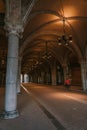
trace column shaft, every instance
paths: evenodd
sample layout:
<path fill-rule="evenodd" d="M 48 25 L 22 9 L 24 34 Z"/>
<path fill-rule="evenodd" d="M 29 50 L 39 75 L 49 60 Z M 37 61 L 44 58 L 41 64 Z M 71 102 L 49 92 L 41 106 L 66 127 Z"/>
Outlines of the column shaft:
<path fill-rule="evenodd" d="M 86 81 L 86 62 L 81 62 L 81 70 L 82 80 L 83 90 L 86 91 L 87 90 Z"/>
<path fill-rule="evenodd" d="M 52 77 L 52 85 L 57 85 L 57 76 L 56 72 L 57 74 L 56 67 L 56 63 L 54 63 L 51 68 L 52 73 L 51 71 Z"/>
<path fill-rule="evenodd" d="M 8 53 L 7 62 L 7 66 L 6 81 L 6 85 L 5 100 L 5 118 L 13 118 L 18 116 L 17 107 L 17 80 L 18 64 L 18 51 L 19 39 L 17 35 L 12 33 L 9 33 L 8 38 Z"/>
<path fill-rule="evenodd" d="M 19 56 L 18 65 L 18 75 L 17 88 L 17 93 L 20 93 L 21 91 L 21 58 Z"/>

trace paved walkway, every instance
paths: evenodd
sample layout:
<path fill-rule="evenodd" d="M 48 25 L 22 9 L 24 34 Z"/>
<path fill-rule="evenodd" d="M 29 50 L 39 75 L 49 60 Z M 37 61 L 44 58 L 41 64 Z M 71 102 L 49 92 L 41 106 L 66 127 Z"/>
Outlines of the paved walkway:
<path fill-rule="evenodd" d="M 14 119 L 0 119 L 0 130 L 64 130 L 65 128 L 59 124 L 58 123 L 54 117 L 48 112 L 43 108 L 40 108 L 44 106 L 40 106 L 40 103 L 39 105 L 32 96 L 27 93 L 22 89 L 22 93 L 19 95 L 18 96 L 18 109 L 20 113 L 20 116 Z M 4 88 L 0 88 L 0 113 L 3 109 L 4 105 Z M 64 89 L 63 87 L 59 87 L 62 89 L 62 88 Z M 83 91 L 81 90 L 80 90 L 81 92 Z M 53 123 L 52 121 L 53 119 Z M 49 119 L 50 118 L 52 119 Z"/>
<path fill-rule="evenodd" d="M 22 94 L 20 95 L 18 95 L 18 109 L 20 113 L 20 116 L 14 119 L 0 119 L 0 130 L 57 130 L 56 128 L 48 118 L 45 114 L 40 108 L 34 99 L 30 96 L 23 90 L 22 89 Z M 2 88 L 0 88 L 0 111 L 4 110 L 3 109 L 3 101 L 4 101 L 3 97 L 4 93 L 4 89 Z"/>

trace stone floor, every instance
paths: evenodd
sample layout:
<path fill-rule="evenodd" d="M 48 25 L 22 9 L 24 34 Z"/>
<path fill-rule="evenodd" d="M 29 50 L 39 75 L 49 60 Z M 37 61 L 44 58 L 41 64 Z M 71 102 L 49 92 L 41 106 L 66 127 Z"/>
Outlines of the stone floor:
<path fill-rule="evenodd" d="M 48 120 L 48 118 L 43 112 L 37 104 L 32 98 L 32 97 L 28 95 L 25 91 L 21 90 L 23 91 L 21 95 L 18 95 L 18 109 L 20 113 L 20 116 L 14 119 L 0 119 L 0 130 L 56 130 L 55 126 L 52 124 L 50 120 Z M 0 112 L 4 111 L 3 110 L 3 109 L 4 103 L 3 105 L 4 98 L 3 100 L 4 89 L 2 88 L 0 88 Z"/>
<path fill-rule="evenodd" d="M 52 123 L 52 122 L 42 110 L 39 106 L 37 102 L 28 94 L 23 90 L 22 89 L 22 93 L 18 95 L 18 108 L 20 116 L 14 119 L 0 119 L 0 130 L 62 130 L 66 129 L 60 126 L 59 128 L 54 126 L 57 126 Z M 4 88 L 0 88 L 0 112 L 2 112 L 4 107 Z M 74 88 L 71 90 L 75 90 Z M 81 91 L 82 93 L 82 90 L 78 90 Z"/>

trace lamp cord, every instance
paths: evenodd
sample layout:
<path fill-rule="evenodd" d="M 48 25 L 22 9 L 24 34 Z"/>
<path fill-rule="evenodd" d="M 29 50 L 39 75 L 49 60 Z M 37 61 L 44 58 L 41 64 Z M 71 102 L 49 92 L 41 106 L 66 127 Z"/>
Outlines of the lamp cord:
<path fill-rule="evenodd" d="M 63 18 L 63 30 L 64 36 L 66 34 L 65 29 L 65 18 Z"/>

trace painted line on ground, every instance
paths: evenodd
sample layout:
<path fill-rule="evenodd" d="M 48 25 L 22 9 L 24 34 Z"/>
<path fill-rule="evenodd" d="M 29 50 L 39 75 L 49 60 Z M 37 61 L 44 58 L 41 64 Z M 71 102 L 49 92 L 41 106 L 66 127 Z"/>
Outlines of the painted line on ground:
<path fill-rule="evenodd" d="M 21 87 L 30 95 L 32 94 L 21 84 Z"/>
<path fill-rule="evenodd" d="M 26 92 L 27 93 L 30 95 L 31 95 L 31 96 L 39 106 L 41 109 L 52 123 L 57 129 L 58 130 L 66 130 L 62 124 L 53 116 L 55 115 L 52 115 L 40 102 L 35 98 L 36 97 L 32 95 L 29 91 L 30 90 L 25 89 L 27 88 L 21 84 L 22 87 Z"/>
<path fill-rule="evenodd" d="M 84 104 L 87 105 L 87 101 L 84 101 L 80 99 L 70 96 L 64 94 L 64 96 L 74 100 Z"/>

